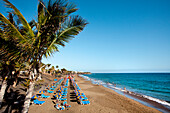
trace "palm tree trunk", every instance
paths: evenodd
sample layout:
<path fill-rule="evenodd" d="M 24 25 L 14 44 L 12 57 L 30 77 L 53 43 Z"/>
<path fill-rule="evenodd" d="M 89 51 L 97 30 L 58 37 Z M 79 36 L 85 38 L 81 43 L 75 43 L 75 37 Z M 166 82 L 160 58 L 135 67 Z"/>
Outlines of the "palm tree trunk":
<path fill-rule="evenodd" d="M 18 77 L 20 73 L 20 71 L 16 71 L 14 75 L 15 79 L 13 83 L 13 87 L 15 88 L 17 84 L 18 80 Z"/>
<path fill-rule="evenodd" d="M 36 84 L 34 82 L 30 82 L 29 87 L 26 94 L 24 105 L 22 111 L 22 113 L 27 113 L 29 109 L 31 99 L 34 88 L 34 84 Z"/>
<path fill-rule="evenodd" d="M 13 83 L 13 87 L 16 88 L 17 80 L 17 78 Z"/>
<path fill-rule="evenodd" d="M 41 73 L 42 73 L 41 70 L 42 66 L 40 69 L 40 64 L 39 62 L 36 66 L 37 76 L 38 74 L 37 80 L 42 80 Z"/>
<path fill-rule="evenodd" d="M 42 80 L 41 73 L 39 73 L 38 76 L 38 80 Z"/>
<path fill-rule="evenodd" d="M 5 91 L 9 88 L 7 81 L 7 80 L 10 74 L 11 75 L 12 75 L 12 71 L 10 70 L 11 68 L 12 67 L 8 68 L 10 67 L 5 65 L 4 67 L 6 68 L 3 70 L 4 74 L 6 74 L 6 76 L 5 76 L 1 86 L 0 97 L 0 109 L 2 107 L 2 103 L 5 93 Z M 7 75 L 6 73 L 7 71 Z M 7 87 L 8 85 L 8 88 Z"/>
<path fill-rule="evenodd" d="M 4 97 L 5 91 L 7 87 L 7 80 L 5 78 L 5 81 L 4 79 L 1 87 L 0 96 L 0 107 L 1 109 L 2 102 Z"/>

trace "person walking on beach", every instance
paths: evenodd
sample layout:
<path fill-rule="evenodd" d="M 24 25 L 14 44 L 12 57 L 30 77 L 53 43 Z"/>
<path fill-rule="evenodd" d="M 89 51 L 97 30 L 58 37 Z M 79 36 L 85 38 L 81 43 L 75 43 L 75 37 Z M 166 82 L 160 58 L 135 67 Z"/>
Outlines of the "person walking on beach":
<path fill-rule="evenodd" d="M 126 91 L 126 87 L 124 87 L 124 91 Z"/>

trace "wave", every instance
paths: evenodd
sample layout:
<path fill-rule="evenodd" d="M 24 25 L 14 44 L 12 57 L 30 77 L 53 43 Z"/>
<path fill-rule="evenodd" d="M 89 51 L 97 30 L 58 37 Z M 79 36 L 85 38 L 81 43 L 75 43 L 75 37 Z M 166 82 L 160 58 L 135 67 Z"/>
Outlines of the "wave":
<path fill-rule="evenodd" d="M 166 101 L 161 100 L 150 96 L 144 95 L 141 96 L 147 99 L 151 100 L 164 105 L 170 106 L 170 103 L 169 103 Z"/>
<path fill-rule="evenodd" d="M 83 75 L 78 75 L 80 76 L 87 80 L 91 81 L 93 84 L 103 85 L 105 87 L 117 90 L 128 93 L 129 94 L 141 97 L 145 98 L 149 100 L 157 102 L 157 103 L 165 105 L 170 107 L 170 103 L 169 103 L 166 101 L 162 100 L 149 96 L 141 94 L 140 94 L 126 90 L 122 89 L 123 88 L 116 87 L 114 83 L 113 84 L 108 82 L 109 83 L 106 83 L 101 80 L 97 80 Z"/>

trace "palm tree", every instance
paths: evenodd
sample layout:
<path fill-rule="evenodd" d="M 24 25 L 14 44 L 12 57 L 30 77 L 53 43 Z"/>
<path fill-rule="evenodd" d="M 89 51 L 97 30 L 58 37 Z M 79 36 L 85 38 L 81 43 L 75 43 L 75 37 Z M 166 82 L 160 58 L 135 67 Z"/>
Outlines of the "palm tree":
<path fill-rule="evenodd" d="M 64 68 L 62 69 L 61 70 L 62 73 L 66 73 L 68 71 Z"/>
<path fill-rule="evenodd" d="M 65 46 L 66 41 L 68 43 L 70 39 L 75 38 L 73 37 L 80 33 L 79 32 L 83 30 L 83 29 L 87 23 L 84 19 L 77 15 L 76 16 L 72 15 L 71 14 L 76 11 L 77 11 L 77 9 L 75 5 L 63 0 L 54 0 L 56 1 L 48 0 L 50 1 L 46 4 L 45 4 L 40 0 L 38 7 L 38 22 L 35 22 L 34 20 L 34 24 L 36 27 L 37 31 L 35 32 L 36 36 L 36 40 L 34 44 L 34 54 L 35 52 L 34 58 L 37 64 L 36 67 L 37 71 L 39 69 L 39 65 L 41 61 L 43 56 L 47 57 L 54 53 L 55 51 L 59 51 L 58 48 L 60 46 Z M 29 106 L 28 107 L 28 103 L 26 106 L 24 105 L 23 113 L 27 111 Z M 25 98 L 25 100 L 27 100 L 31 98 L 31 96 Z M 33 91 L 33 89 L 29 90 L 32 91 Z"/>
<path fill-rule="evenodd" d="M 55 1 L 49 0 L 48 4 L 46 6 L 41 0 L 38 6 L 38 21 L 36 24 L 38 37 L 37 40 L 37 44 L 39 44 L 37 47 L 37 53 L 38 51 L 37 60 L 38 58 L 40 62 L 41 60 L 43 55 L 46 57 L 51 55 L 53 52 L 58 51 L 59 51 L 58 48 L 60 46 L 65 46 L 65 42 L 67 42 L 81 31 L 82 31 L 86 24 L 87 24 L 86 21 L 79 16 L 70 16 L 70 14 L 76 11 L 75 5 L 67 2 L 68 1 L 56 0 Z"/>
<path fill-rule="evenodd" d="M 10 14 L 9 12 L 8 19 L 3 15 L 0 13 L 0 50 L 1 68 L 1 73 L 3 80 L 1 89 L 0 94 L 0 107 L 1 107 L 3 96 L 4 98 L 5 91 L 7 87 L 9 79 L 10 81 L 12 77 L 16 75 L 17 76 L 18 71 L 20 70 L 22 66 L 21 66 L 23 62 L 27 61 L 29 59 L 28 56 L 27 51 L 30 50 L 29 47 L 29 41 L 26 41 L 27 37 L 25 37 L 25 34 L 27 33 L 21 32 L 24 29 L 20 27 L 15 22 L 15 21 L 11 12 Z M 23 21 L 22 23 L 24 27 L 24 28 L 28 27 Z M 12 71 L 14 71 L 17 73 L 13 74 L 12 75 Z M 27 46 L 25 47 L 23 49 L 23 46 Z M 17 65 L 19 64 L 20 66 L 18 67 Z M 22 15 L 21 18 L 23 18 Z M 17 68 L 18 70 L 16 70 Z"/>
<path fill-rule="evenodd" d="M 46 71 L 46 69 L 47 65 L 45 63 L 43 66 L 42 64 L 41 70 L 44 74 Z"/>
<path fill-rule="evenodd" d="M 56 51 L 60 51 L 58 49 L 59 46 L 65 46 L 65 43 L 68 43 L 70 39 L 74 38 L 74 36 L 78 35 L 84 28 L 87 23 L 84 19 L 77 15 L 76 16 L 72 15 L 71 14 L 76 11 L 77 11 L 77 9 L 75 5 L 70 3 L 65 0 L 57 0 L 53 1 L 51 0 L 46 4 L 44 4 L 41 0 L 39 1 L 38 10 L 38 16 L 37 23 L 34 19 L 29 25 L 28 23 L 23 16 L 16 7 L 7 0 L 4 0 L 6 3 L 8 7 L 12 8 L 14 13 L 16 14 L 19 19 L 22 25 L 23 25 L 20 32 L 17 28 L 7 21 L 5 17 L 1 14 L 0 17 L 0 21 L 8 25 L 8 30 L 12 31 L 11 35 L 15 37 L 14 39 L 20 44 L 17 45 L 21 45 L 23 49 L 19 51 L 22 56 L 24 53 L 28 53 L 26 55 L 27 60 L 26 61 L 30 63 L 30 82 L 29 87 L 26 94 L 25 101 L 22 112 L 25 113 L 28 111 L 29 107 L 30 101 L 34 87 L 35 81 L 33 76 L 35 75 L 39 76 L 40 74 L 40 70 L 39 72 L 41 61 L 43 56 L 47 57 L 51 55 Z M 35 25 L 36 29 L 36 30 L 33 31 L 32 29 Z M 15 60 L 16 54 L 12 55 Z M 7 34 L 7 36 L 9 35 L 11 34 Z M 11 54 L 9 54 L 10 58 Z M 8 54 L 9 52 L 5 53 Z M 17 53 L 18 55 L 18 52 L 14 52 Z M 21 59 L 21 57 L 18 58 Z"/>
<path fill-rule="evenodd" d="M 58 64 L 56 67 L 57 68 L 59 68 Z"/>
<path fill-rule="evenodd" d="M 29 66 L 28 62 L 22 63 L 20 63 L 16 62 L 15 65 L 16 63 L 15 68 L 14 78 L 13 87 L 16 87 L 18 79 L 19 74 L 20 76 L 20 71 L 24 71 L 29 69 Z"/>
<path fill-rule="evenodd" d="M 47 67 L 47 74 L 50 68 L 51 64 L 47 64 L 48 69 Z"/>
<path fill-rule="evenodd" d="M 57 66 L 56 64 L 56 68 L 59 68 L 58 64 Z"/>
<path fill-rule="evenodd" d="M 51 70 L 50 73 L 51 74 L 53 75 L 55 70 L 55 67 L 53 66 L 49 69 Z"/>
<path fill-rule="evenodd" d="M 41 81 L 42 77 L 41 79 L 41 74 L 44 73 L 45 69 L 47 65 L 41 62 L 40 65 L 40 66 L 39 70 L 38 70 L 40 74 L 39 75 L 37 79 L 37 80 L 40 79 Z"/>

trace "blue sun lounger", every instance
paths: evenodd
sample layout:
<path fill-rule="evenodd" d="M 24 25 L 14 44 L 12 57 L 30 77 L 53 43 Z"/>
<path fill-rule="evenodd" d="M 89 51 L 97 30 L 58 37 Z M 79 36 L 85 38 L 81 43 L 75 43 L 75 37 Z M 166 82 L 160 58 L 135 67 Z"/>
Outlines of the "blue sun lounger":
<path fill-rule="evenodd" d="M 54 88 L 50 88 L 48 89 L 55 90 L 55 88 Z"/>
<path fill-rule="evenodd" d="M 56 86 L 52 86 L 52 88 L 58 88 Z"/>
<path fill-rule="evenodd" d="M 68 89 L 69 88 L 64 88 L 64 91 Z"/>
<path fill-rule="evenodd" d="M 61 98 L 65 98 L 66 96 L 67 95 L 62 95 Z"/>
<path fill-rule="evenodd" d="M 37 104 L 40 105 L 46 102 L 44 101 L 40 101 L 37 99 L 32 101 L 35 103 L 33 104 Z"/>
<path fill-rule="evenodd" d="M 41 94 L 41 97 L 44 98 L 49 98 L 51 96 L 47 96 L 43 94 Z"/>
<path fill-rule="evenodd" d="M 81 101 L 80 103 L 83 105 L 90 104 L 90 101 Z"/>
<path fill-rule="evenodd" d="M 47 90 L 48 93 L 53 93 L 54 91 Z"/>
<path fill-rule="evenodd" d="M 58 99 L 62 101 L 67 100 L 67 98 L 60 98 Z"/>
<path fill-rule="evenodd" d="M 67 93 L 63 93 L 60 95 L 65 96 L 67 95 Z"/>

